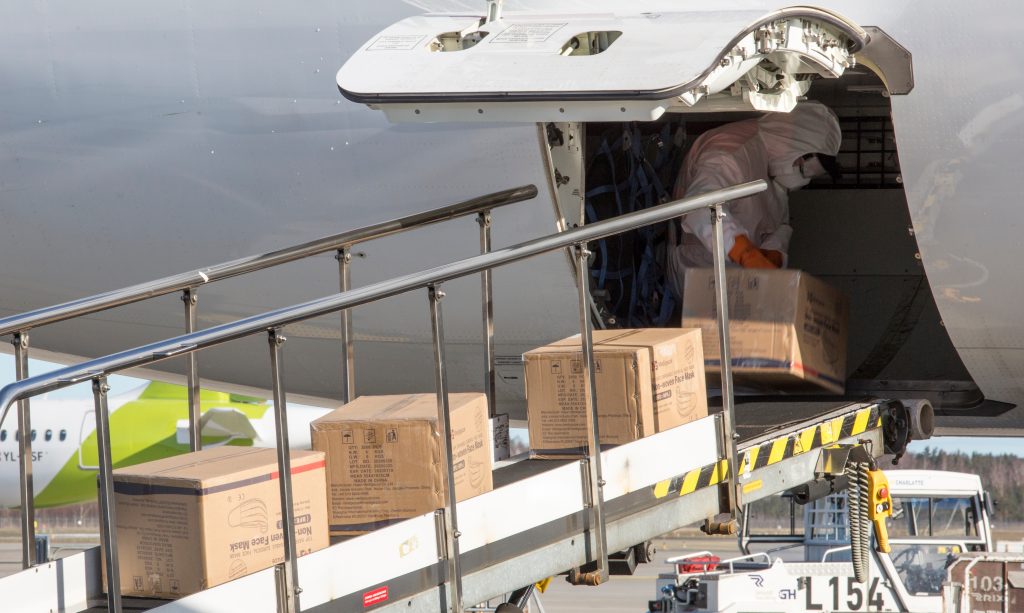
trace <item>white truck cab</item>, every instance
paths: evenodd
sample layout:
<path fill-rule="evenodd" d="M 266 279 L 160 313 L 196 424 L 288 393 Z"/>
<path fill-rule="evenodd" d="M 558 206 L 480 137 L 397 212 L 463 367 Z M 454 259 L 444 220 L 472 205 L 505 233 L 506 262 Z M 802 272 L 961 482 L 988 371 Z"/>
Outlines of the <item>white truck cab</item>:
<path fill-rule="evenodd" d="M 856 582 L 851 564 L 847 493 L 829 495 L 804 506 L 803 534 L 751 534 L 749 520 L 744 523 L 740 541 L 746 555 L 721 562 L 704 554 L 688 555 L 668 560 L 676 564 L 676 572 L 658 577 L 656 600 L 650 602 L 650 611 L 736 611 L 751 610 L 848 612 L 859 611 L 942 611 L 942 589 L 947 567 L 961 554 L 991 551 L 990 501 L 978 475 L 928 470 L 886 470 L 894 508 L 886 522 L 891 553 L 880 553 L 872 546 L 866 582 Z"/>

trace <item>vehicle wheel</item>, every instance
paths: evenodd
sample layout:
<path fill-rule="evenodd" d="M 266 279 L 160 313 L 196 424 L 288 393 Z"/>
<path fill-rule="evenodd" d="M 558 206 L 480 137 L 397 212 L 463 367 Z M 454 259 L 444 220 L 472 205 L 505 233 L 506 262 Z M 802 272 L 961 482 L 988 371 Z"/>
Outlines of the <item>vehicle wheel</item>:
<path fill-rule="evenodd" d="M 635 552 L 635 558 L 637 563 L 652 563 L 657 550 L 652 541 L 647 541 L 645 542 L 634 546 Z"/>

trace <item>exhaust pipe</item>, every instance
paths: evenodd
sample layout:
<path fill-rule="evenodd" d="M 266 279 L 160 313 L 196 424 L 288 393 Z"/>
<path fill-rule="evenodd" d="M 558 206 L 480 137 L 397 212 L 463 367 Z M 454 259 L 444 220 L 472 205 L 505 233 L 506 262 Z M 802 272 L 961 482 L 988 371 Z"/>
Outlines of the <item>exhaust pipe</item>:
<path fill-rule="evenodd" d="M 922 399 L 918 400 L 904 400 L 902 401 L 909 414 L 912 440 L 925 440 L 931 438 L 935 430 L 934 412 L 933 405 L 927 400 Z"/>
<path fill-rule="evenodd" d="M 934 434 L 934 408 L 928 399 L 903 399 L 898 401 L 894 400 L 888 402 L 888 418 L 885 429 L 885 453 L 894 455 L 892 462 L 895 466 L 906 452 L 907 445 L 913 440 L 927 440 Z"/>

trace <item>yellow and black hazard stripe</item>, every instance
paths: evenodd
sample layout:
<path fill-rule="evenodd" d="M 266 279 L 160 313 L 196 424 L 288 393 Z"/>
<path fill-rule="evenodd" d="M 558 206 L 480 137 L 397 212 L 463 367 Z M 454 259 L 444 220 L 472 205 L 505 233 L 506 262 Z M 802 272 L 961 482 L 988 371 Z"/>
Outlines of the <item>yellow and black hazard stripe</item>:
<path fill-rule="evenodd" d="M 880 427 L 882 422 L 878 406 L 874 405 L 762 443 L 741 451 L 740 475 L 745 474 L 832 444 L 840 440 L 861 434 L 869 429 Z M 658 482 L 654 487 L 655 498 L 663 498 L 672 494 L 682 496 L 703 488 L 718 484 L 729 477 L 728 460 L 721 460 L 676 477 Z"/>

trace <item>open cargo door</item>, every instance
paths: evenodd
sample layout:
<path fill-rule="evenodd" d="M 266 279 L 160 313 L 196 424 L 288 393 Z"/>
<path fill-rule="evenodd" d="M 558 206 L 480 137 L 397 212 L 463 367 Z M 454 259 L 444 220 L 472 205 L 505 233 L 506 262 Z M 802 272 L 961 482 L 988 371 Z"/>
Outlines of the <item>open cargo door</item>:
<path fill-rule="evenodd" d="M 912 89 L 911 55 L 877 27 L 863 28 L 832 11 L 806 6 L 785 8 L 771 12 L 706 10 L 585 14 L 501 12 L 499 1 L 481 5 L 481 14 L 427 14 L 402 20 L 368 40 L 339 70 L 336 83 L 346 98 L 382 110 L 392 122 L 505 122 L 538 123 L 558 229 L 584 223 L 586 123 L 655 121 L 667 113 L 707 113 L 791 110 L 816 78 L 837 78 L 859 61 L 878 73 L 889 94 L 904 94 Z"/>
<path fill-rule="evenodd" d="M 690 4 L 680 11 L 644 12 L 626 7 L 614 13 L 496 12 L 497 2 L 480 2 L 480 13 L 431 13 L 402 20 L 369 39 L 339 70 L 336 83 L 345 98 L 383 111 L 392 122 L 511 122 L 536 124 L 558 228 L 588 224 L 586 194 L 607 184 L 587 176 L 598 144 L 587 140 L 602 133 L 601 124 L 690 122 L 698 130 L 765 111 L 788 112 L 804 97 L 824 97 L 834 106 L 857 107 L 845 117 L 844 137 L 850 181 L 817 192 L 805 190 L 797 203 L 806 232 L 796 265 L 829 280 L 852 296 L 859 317 L 849 352 L 848 392 L 852 395 L 929 400 L 940 412 L 940 429 L 977 435 L 990 431 L 991 418 L 1013 407 L 984 397 L 947 334 L 923 268 L 902 183 L 888 97 L 908 94 L 915 87 L 911 53 L 877 26 L 858 24 L 830 10 L 809 6 L 784 7 L 777 10 L 722 10 Z M 596 320 L 612 328 L 624 321 L 600 287 L 594 287 Z M 1020 409 L 999 426 L 1019 422 Z M 673 146 L 685 149 L 689 132 Z M 678 132 L 673 128 L 666 141 L 671 143 Z"/>
<path fill-rule="evenodd" d="M 862 28 L 834 12 L 812 7 L 790 7 L 765 14 L 754 11 L 692 11 L 622 14 L 502 14 L 492 2 L 490 15 L 429 14 L 401 20 L 370 40 L 340 69 L 336 82 L 346 98 L 381 109 L 394 122 L 485 121 L 547 122 L 558 121 L 649 121 L 667 112 L 752 111 L 789 111 L 817 77 L 836 78 L 859 60 L 879 73 L 891 94 L 907 93 L 913 86 L 909 54 L 877 28 Z"/>

